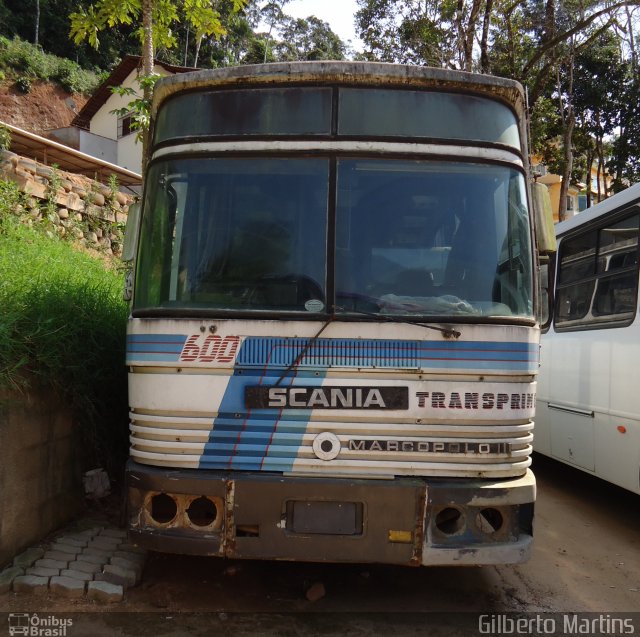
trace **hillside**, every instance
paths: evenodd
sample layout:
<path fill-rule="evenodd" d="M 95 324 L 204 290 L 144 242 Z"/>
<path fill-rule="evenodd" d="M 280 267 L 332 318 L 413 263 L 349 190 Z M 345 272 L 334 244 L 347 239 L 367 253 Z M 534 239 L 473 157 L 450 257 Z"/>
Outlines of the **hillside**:
<path fill-rule="evenodd" d="M 27 94 L 17 91 L 14 81 L 0 81 L 0 120 L 33 133 L 43 135 L 49 130 L 69 126 L 77 111 L 81 109 L 88 99 L 87 95 L 67 93 L 57 84 L 41 81 L 34 81 L 30 90 Z"/>

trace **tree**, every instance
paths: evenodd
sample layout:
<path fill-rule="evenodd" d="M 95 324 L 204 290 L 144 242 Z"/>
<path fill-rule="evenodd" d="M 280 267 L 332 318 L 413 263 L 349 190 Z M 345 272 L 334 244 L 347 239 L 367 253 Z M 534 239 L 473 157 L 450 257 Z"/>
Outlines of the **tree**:
<path fill-rule="evenodd" d="M 329 24 L 313 16 L 303 19 L 297 19 L 286 16 L 280 34 L 281 39 L 274 47 L 277 59 L 283 61 L 341 60 L 345 57 L 345 46 L 341 39 L 331 29 Z"/>
<path fill-rule="evenodd" d="M 220 21 L 220 14 L 214 7 L 211 0 L 182 0 L 179 5 L 179 0 L 97 0 L 94 4 L 70 14 L 71 26 L 70 34 L 75 43 L 80 43 L 86 40 L 96 49 L 99 45 L 99 33 L 110 27 L 120 24 L 129 24 L 139 23 L 138 35 L 142 43 L 142 70 L 141 79 L 152 77 L 154 64 L 154 47 L 160 45 L 170 48 L 177 43 L 171 29 L 172 22 L 178 20 L 180 10 L 194 29 L 197 39 L 201 39 L 203 35 L 221 35 L 225 32 Z M 150 104 L 152 84 L 147 80 L 143 85 L 143 100 L 133 102 L 134 106 L 145 109 Z M 143 167 L 144 173 L 148 141 L 148 127 L 143 127 L 142 145 Z M 246 0 L 232 0 L 234 10 L 238 11 L 245 4 Z"/>

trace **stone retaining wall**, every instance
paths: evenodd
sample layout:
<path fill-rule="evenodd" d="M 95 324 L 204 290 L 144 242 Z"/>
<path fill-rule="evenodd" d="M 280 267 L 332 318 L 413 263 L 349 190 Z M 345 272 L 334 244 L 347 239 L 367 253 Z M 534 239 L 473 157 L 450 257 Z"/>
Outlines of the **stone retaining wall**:
<path fill-rule="evenodd" d="M 82 175 L 67 172 L 18 155 L 4 149 L 0 154 L 0 179 L 14 182 L 27 197 L 24 206 L 16 212 L 28 223 L 42 221 L 51 225 L 51 230 L 61 236 L 68 236 L 90 248 L 98 249 L 116 256 L 120 255 L 128 207 L 135 197 L 118 191 L 116 183 L 106 185 Z"/>
<path fill-rule="evenodd" d="M 83 497 L 79 448 L 70 410 L 51 392 L 45 391 L 22 394 L 0 393 L 0 568 L 21 550 L 68 522 L 79 511 Z"/>

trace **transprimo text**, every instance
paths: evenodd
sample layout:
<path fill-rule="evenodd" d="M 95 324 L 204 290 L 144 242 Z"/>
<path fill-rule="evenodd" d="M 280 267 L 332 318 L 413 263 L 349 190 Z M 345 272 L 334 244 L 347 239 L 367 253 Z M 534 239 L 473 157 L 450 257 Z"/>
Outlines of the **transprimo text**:
<path fill-rule="evenodd" d="M 427 391 L 415 393 L 418 400 L 418 407 L 437 409 L 482 410 L 497 409 L 501 410 L 508 409 L 513 410 L 534 409 L 536 393 L 499 393 L 487 392 L 483 393 L 477 392 L 454 392 Z"/>

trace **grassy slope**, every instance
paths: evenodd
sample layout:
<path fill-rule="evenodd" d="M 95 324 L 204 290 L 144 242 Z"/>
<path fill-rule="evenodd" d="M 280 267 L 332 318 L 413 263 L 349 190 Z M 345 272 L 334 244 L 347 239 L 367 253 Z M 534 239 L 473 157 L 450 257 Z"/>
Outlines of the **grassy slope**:
<path fill-rule="evenodd" d="M 116 467 L 122 460 L 119 454 L 126 454 L 126 376 L 124 362 L 124 347 L 127 307 L 122 298 L 122 276 L 106 267 L 104 263 L 78 251 L 64 241 L 47 236 L 46 231 L 29 228 L 17 223 L 13 210 L 20 197 L 11 184 L 0 182 L 0 331 L 0 388 L 22 390 L 34 383 L 53 388 L 73 406 L 88 446 L 87 463 L 103 462 Z"/>

